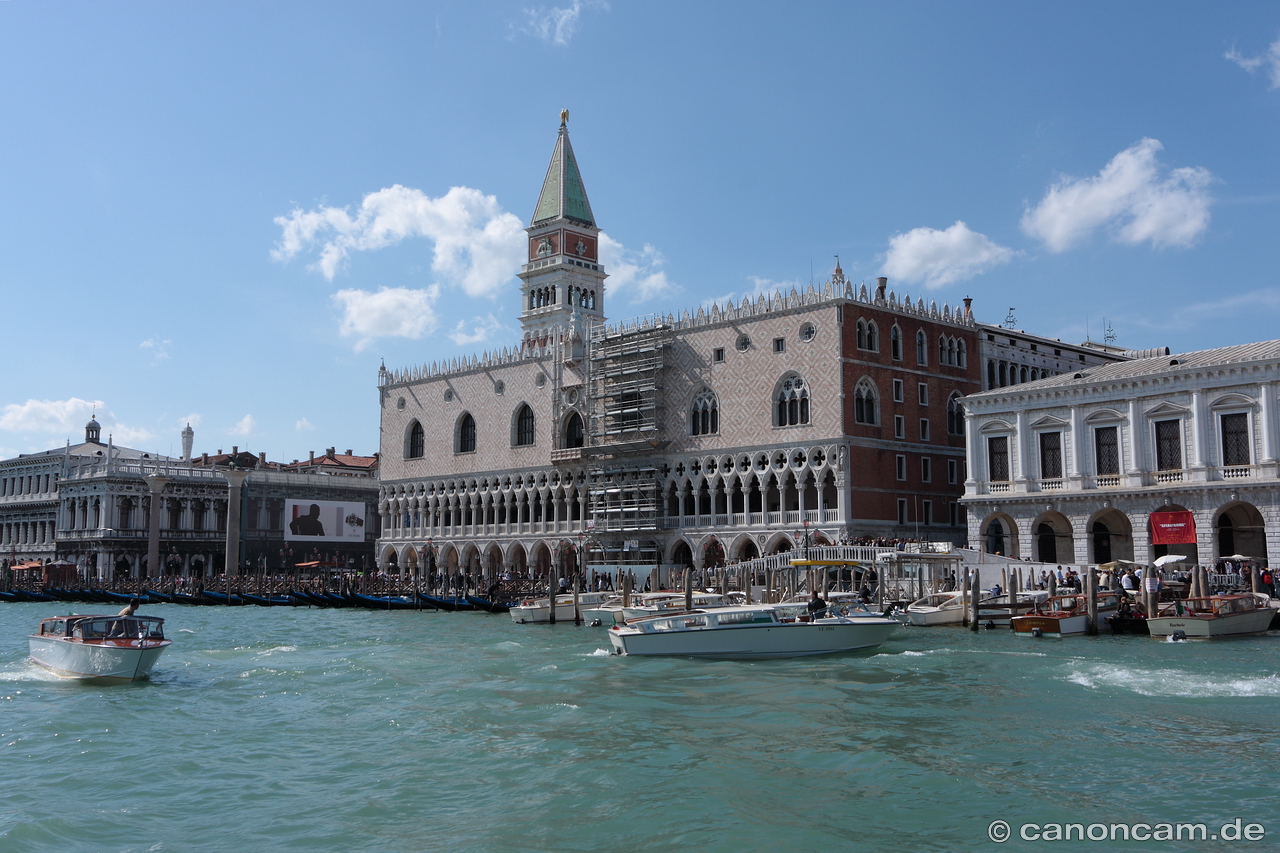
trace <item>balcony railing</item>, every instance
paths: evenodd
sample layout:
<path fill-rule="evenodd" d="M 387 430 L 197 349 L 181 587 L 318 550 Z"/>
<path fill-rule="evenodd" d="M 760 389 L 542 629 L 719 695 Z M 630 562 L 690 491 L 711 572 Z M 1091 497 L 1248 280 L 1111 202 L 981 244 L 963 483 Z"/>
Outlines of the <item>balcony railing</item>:
<path fill-rule="evenodd" d="M 1230 479 L 1239 479 L 1248 478 L 1253 476 L 1253 470 L 1252 466 L 1231 466 L 1221 468 L 1221 472 L 1223 480 Z"/>
<path fill-rule="evenodd" d="M 1156 472 L 1155 478 L 1156 482 L 1160 484 L 1178 482 L 1184 481 L 1184 472 L 1181 470 L 1164 470 Z"/>
<path fill-rule="evenodd" d="M 1094 478 L 1095 486 L 1099 488 L 1110 488 L 1120 486 L 1121 478 L 1117 475 L 1101 475 Z"/>

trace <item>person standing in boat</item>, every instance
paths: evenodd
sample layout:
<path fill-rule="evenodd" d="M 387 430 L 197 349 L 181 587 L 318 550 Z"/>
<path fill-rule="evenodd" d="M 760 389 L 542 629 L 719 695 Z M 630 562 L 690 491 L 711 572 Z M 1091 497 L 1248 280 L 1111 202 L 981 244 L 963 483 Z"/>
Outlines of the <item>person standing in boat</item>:
<path fill-rule="evenodd" d="M 118 616 L 129 617 L 134 616 L 140 605 L 140 599 L 136 597 L 131 599 L 127 605 L 119 611 Z"/>

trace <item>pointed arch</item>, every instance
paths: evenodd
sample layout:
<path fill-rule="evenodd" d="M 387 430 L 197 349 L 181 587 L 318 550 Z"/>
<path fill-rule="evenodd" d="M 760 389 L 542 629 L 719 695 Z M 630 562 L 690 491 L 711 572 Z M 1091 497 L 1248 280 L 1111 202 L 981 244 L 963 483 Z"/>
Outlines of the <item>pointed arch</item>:
<path fill-rule="evenodd" d="M 577 411 L 572 411 L 564 422 L 562 446 L 566 448 L 582 448 L 585 444 L 585 432 L 583 419 Z"/>
<path fill-rule="evenodd" d="M 704 387 L 694 398 L 689 414 L 690 434 L 694 436 L 719 434 L 719 422 L 718 399 L 716 395 L 711 389 Z"/>
<path fill-rule="evenodd" d="M 464 412 L 456 422 L 454 438 L 454 453 L 474 453 L 476 449 L 476 425 L 474 417 L 468 412 Z"/>
<path fill-rule="evenodd" d="M 534 445 L 536 436 L 536 426 L 534 413 L 531 407 L 526 403 L 522 403 L 515 411 L 512 422 L 512 445 L 517 447 Z"/>
<path fill-rule="evenodd" d="M 918 365 L 927 365 L 928 361 L 928 353 L 927 336 L 923 330 L 918 330 L 916 337 L 916 357 Z"/>
<path fill-rule="evenodd" d="M 965 427 L 965 415 L 959 391 L 953 391 L 948 399 L 946 408 L 947 418 L 947 430 L 949 435 L 964 435 Z"/>
<path fill-rule="evenodd" d="M 896 322 L 891 329 L 891 358 L 896 361 L 901 361 L 903 357 L 902 352 L 902 334 L 900 328 Z"/>
<path fill-rule="evenodd" d="M 855 388 L 854 401 L 854 419 L 856 423 L 871 425 L 879 425 L 879 409 L 878 394 L 874 384 L 869 377 L 863 377 L 858 382 Z"/>
<path fill-rule="evenodd" d="M 810 423 L 810 402 L 808 386 L 804 379 L 796 372 L 787 372 L 775 387 L 773 396 L 774 422 L 775 426 L 795 426 Z"/>
<path fill-rule="evenodd" d="M 420 422 L 415 418 L 410 424 L 406 432 L 405 445 L 405 458 L 410 459 L 423 458 L 425 451 L 425 432 Z"/>

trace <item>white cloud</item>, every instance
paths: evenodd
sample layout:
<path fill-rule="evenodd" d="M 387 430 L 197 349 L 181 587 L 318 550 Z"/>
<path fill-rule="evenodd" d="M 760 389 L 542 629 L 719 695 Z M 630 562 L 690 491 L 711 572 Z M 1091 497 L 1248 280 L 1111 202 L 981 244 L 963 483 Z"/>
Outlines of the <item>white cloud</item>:
<path fill-rule="evenodd" d="M 310 431 L 314 430 L 314 426 L 304 417 L 296 422 L 295 427 L 296 431 Z"/>
<path fill-rule="evenodd" d="M 665 259 L 655 247 L 646 243 L 639 252 L 631 251 L 602 231 L 599 235 L 600 259 L 609 275 L 607 286 L 610 297 L 616 299 L 623 296 L 630 303 L 635 304 L 675 293 L 680 288 L 669 280 L 662 269 Z"/>
<path fill-rule="evenodd" d="M 274 221 L 282 228 L 281 240 L 271 254 L 276 261 L 286 261 L 315 247 L 319 257 L 312 267 L 332 281 L 351 252 L 376 250 L 395 245 L 409 237 L 425 237 L 434 241 L 433 271 L 448 284 L 460 286 L 469 296 L 493 296 L 508 282 L 524 258 L 525 236 L 519 217 L 502 209 L 495 197 L 467 187 L 453 187 L 441 198 L 432 198 L 416 189 L 396 185 L 366 195 L 354 217 L 346 208 L 326 207 L 311 211 L 293 210 L 289 216 L 276 217 Z"/>
<path fill-rule="evenodd" d="M 169 358 L 168 348 L 171 344 L 171 340 L 160 340 L 156 338 L 152 338 L 141 342 L 140 348 L 150 350 L 153 357 L 152 363 L 155 364 Z"/>
<path fill-rule="evenodd" d="M 178 419 L 178 423 L 181 428 L 185 428 L 188 424 L 194 429 L 200 426 L 203 416 L 197 413 L 192 413 L 184 417 Z"/>
<path fill-rule="evenodd" d="M 251 414 L 246 414 L 241 420 L 228 430 L 228 434 L 247 436 L 253 433 L 256 428 L 256 423 Z"/>
<path fill-rule="evenodd" d="M 1245 57 L 1234 48 L 1223 54 L 1225 58 L 1236 63 L 1245 70 L 1252 73 L 1265 66 L 1269 76 L 1272 89 L 1280 88 L 1280 38 L 1278 38 L 1268 46 L 1268 50 L 1264 55 L 1252 57 Z"/>
<path fill-rule="evenodd" d="M 471 323 L 472 327 L 471 331 L 466 331 L 467 321 L 459 321 L 454 331 L 447 335 L 456 344 L 460 346 L 482 343 L 492 339 L 497 332 L 510 331 L 509 327 L 505 326 L 492 314 L 488 314 L 487 317 L 474 317 Z"/>
<path fill-rule="evenodd" d="M 926 287 L 934 289 L 975 276 L 995 266 L 1009 262 L 1016 253 L 1011 249 L 1001 246 L 982 234 L 972 230 L 962 221 L 958 221 L 944 230 L 922 227 L 891 237 L 888 252 L 884 255 L 882 270 L 888 277 L 908 283 L 922 282 Z"/>
<path fill-rule="evenodd" d="M 68 434 L 80 433 L 97 408 L 104 404 L 100 401 L 87 401 L 75 397 L 65 400 L 29 400 L 21 404 L 7 404 L 0 416 L 0 429 L 23 433 Z"/>
<path fill-rule="evenodd" d="M 383 288 L 376 292 L 353 289 L 340 290 L 331 297 L 343 307 L 343 317 L 340 327 L 340 335 L 356 338 L 355 347 L 357 351 L 363 350 L 375 340 L 384 337 L 401 337 L 417 339 L 436 330 L 438 321 L 434 308 L 440 289 L 436 284 L 425 289 Z"/>
<path fill-rule="evenodd" d="M 547 8 L 525 9 L 523 23 L 513 28 L 518 32 L 560 45 L 567 45 L 576 31 L 582 11 L 589 7 L 609 8 L 606 2 L 594 2 L 579 0 L 573 0 L 568 6 Z"/>
<path fill-rule="evenodd" d="M 1159 141 L 1147 138 L 1116 155 L 1096 176 L 1078 179 L 1065 178 L 1052 185 L 1038 205 L 1026 211 L 1020 224 L 1027 235 L 1043 240 L 1051 251 L 1061 252 L 1089 237 L 1096 230 L 1109 226 L 1118 242 L 1132 244 L 1150 242 L 1153 247 L 1191 246 L 1208 228 L 1210 199 L 1207 189 L 1214 176 L 1202 167 L 1188 167 L 1170 170 L 1167 177 L 1155 156 L 1163 147 Z"/>
<path fill-rule="evenodd" d="M 74 443 L 83 442 L 85 425 L 93 416 L 102 426 L 101 435 L 104 442 L 110 437 L 117 444 L 138 446 L 154 440 L 154 434 L 148 430 L 130 427 L 120 422 L 108 411 L 103 410 L 103 401 L 90 401 L 72 397 L 66 400 L 29 400 L 24 403 L 6 405 L 0 417 L 0 429 L 33 437 L 35 441 L 50 442 L 69 439 Z"/>

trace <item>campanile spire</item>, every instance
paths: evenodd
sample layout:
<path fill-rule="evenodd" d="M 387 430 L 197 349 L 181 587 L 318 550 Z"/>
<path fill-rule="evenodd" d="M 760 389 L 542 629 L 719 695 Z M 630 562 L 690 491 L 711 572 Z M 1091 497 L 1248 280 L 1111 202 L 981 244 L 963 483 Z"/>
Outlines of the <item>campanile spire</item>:
<path fill-rule="evenodd" d="M 568 110 L 562 110 L 557 140 L 529 227 L 528 260 L 519 275 L 522 281 L 522 326 L 526 335 L 556 326 L 568 326 L 577 314 L 588 321 L 604 321 L 603 301 L 605 273 L 598 259 L 598 230 L 568 134 Z"/>

